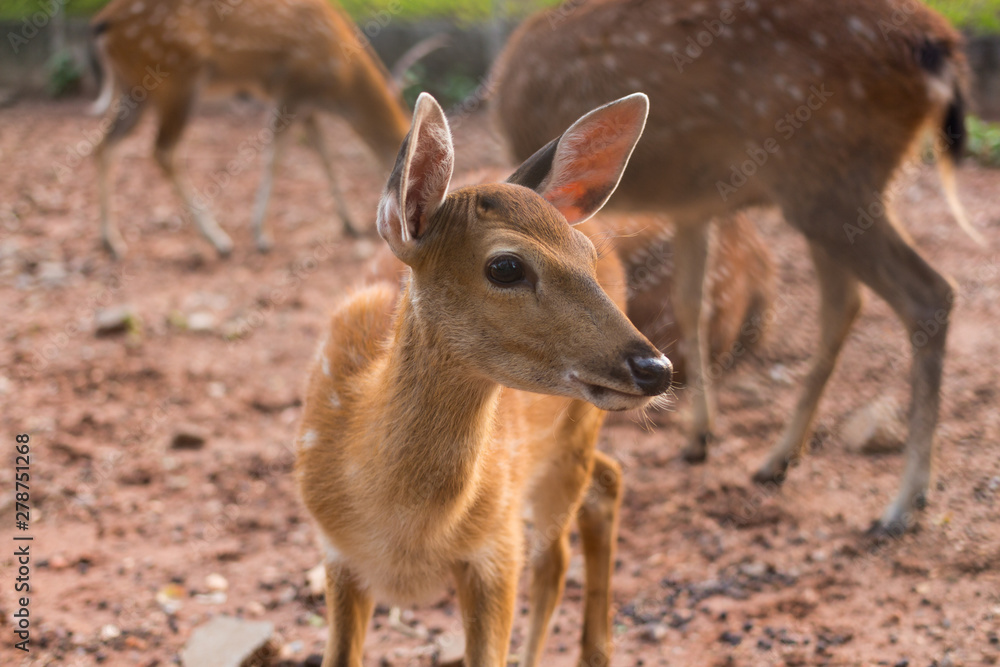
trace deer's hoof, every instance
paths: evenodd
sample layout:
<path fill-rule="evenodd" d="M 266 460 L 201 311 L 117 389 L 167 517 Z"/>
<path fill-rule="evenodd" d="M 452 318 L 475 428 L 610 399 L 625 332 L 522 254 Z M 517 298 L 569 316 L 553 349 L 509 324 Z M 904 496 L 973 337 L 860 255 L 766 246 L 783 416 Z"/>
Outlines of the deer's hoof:
<path fill-rule="evenodd" d="M 227 237 L 223 237 L 221 238 L 213 239 L 213 244 L 218 254 L 222 258 L 226 258 L 231 255 L 233 248 L 233 242 Z"/>
<path fill-rule="evenodd" d="M 875 520 L 864 534 L 863 538 L 867 549 L 871 552 L 875 552 L 885 548 L 901 538 L 907 532 L 915 530 L 916 525 L 908 515 L 889 521 L 882 519 Z"/>
<path fill-rule="evenodd" d="M 692 464 L 700 464 L 705 462 L 707 458 L 708 443 L 711 437 L 709 433 L 702 433 L 695 436 L 692 440 L 682 451 L 682 456 L 685 462 Z"/>
<path fill-rule="evenodd" d="M 256 238 L 256 247 L 258 251 L 263 254 L 267 254 L 273 249 L 274 245 L 273 239 L 270 236 L 264 235 Z"/>
<path fill-rule="evenodd" d="M 102 237 L 102 244 L 106 251 L 108 251 L 114 260 L 121 260 L 127 255 L 127 246 L 120 237 L 115 238 L 107 237 Z"/>
<path fill-rule="evenodd" d="M 781 485 L 787 477 L 788 465 L 787 463 L 777 465 L 765 464 L 752 476 L 752 481 L 758 485 Z"/>

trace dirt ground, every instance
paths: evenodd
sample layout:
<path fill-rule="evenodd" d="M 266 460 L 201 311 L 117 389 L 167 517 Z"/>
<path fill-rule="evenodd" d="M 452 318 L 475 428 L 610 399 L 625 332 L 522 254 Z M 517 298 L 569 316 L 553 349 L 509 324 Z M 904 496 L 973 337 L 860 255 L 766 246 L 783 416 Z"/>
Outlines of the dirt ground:
<path fill-rule="evenodd" d="M 233 257 L 222 261 L 180 216 L 180 206 L 150 158 L 153 126 L 147 123 L 120 150 L 113 202 L 132 254 L 116 264 L 98 247 L 96 169 L 87 157 L 97 124 L 80 101 L 55 104 L 27 103 L 0 111 L 0 392 L 3 434 L 0 659 L 2 665 L 172 665 L 194 628 L 221 613 L 274 623 L 284 665 L 310 664 L 325 642 L 322 600 L 310 594 L 305 574 L 321 557 L 293 484 L 291 440 L 300 414 L 304 374 L 330 308 L 368 264 L 379 238 L 342 239 L 318 160 L 301 141 L 290 147 L 276 182 L 270 217 L 277 247 L 267 256 L 254 251 L 248 221 L 260 166 L 253 149 L 264 115 L 256 106 L 235 102 L 205 110 L 192 125 L 181 150 L 195 181 L 237 243 Z M 908 351 L 904 334 L 884 303 L 869 297 L 822 404 L 814 450 L 776 494 L 758 490 L 748 480 L 788 417 L 818 332 L 814 279 L 803 242 L 772 213 L 755 216 L 778 264 L 780 298 L 769 312 L 772 332 L 761 348 L 744 356 L 720 383 L 718 440 L 706 465 L 692 468 L 679 459 L 689 398 L 681 391 L 675 410 L 654 414 L 654 428 L 620 416 L 605 428 L 601 446 L 623 464 L 626 487 L 614 591 L 615 665 L 979 665 L 1000 663 L 1000 386 L 1000 173 L 966 165 L 959 173 L 961 196 L 992 249 L 979 249 L 953 224 L 930 167 L 907 176 L 897 189 L 900 216 L 932 263 L 955 279 L 960 291 L 950 330 L 932 494 L 915 532 L 866 550 L 862 533 L 895 493 L 903 462 L 901 454 L 867 455 L 846 449 L 841 432 L 849 414 L 875 401 L 908 399 Z M 31 433 L 31 648 L 27 655 L 13 649 L 14 563 L 13 448 L 15 433 Z M 373 160 L 340 124 L 328 121 L 353 212 L 370 227 L 381 181 Z M 546 650 L 546 665 L 573 665 L 580 634 L 582 569 L 577 554 Z M 368 637 L 366 664 L 431 664 L 433 639 L 411 638 L 391 627 L 381 606 Z M 504 157 L 481 114 L 456 123 L 459 169 L 503 163 Z M 434 604 L 404 610 L 403 618 L 431 637 L 455 637 L 461 624 L 453 595 L 445 587 Z M 125 333 L 95 336 L 97 312 L 127 304 L 135 314 Z M 172 437 L 183 429 L 207 435 L 201 448 L 171 449 Z M 209 185 L 231 159 L 244 160 L 245 171 L 219 189 Z M 517 618 L 513 650 L 519 649 L 526 620 Z"/>

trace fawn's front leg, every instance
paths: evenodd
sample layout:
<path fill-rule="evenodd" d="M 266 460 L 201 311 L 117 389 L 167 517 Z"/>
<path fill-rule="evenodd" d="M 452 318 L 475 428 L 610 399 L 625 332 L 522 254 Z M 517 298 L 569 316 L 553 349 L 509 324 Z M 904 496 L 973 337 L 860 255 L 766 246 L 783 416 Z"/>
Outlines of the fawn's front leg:
<path fill-rule="evenodd" d="M 326 601 L 328 613 L 329 634 L 322 665 L 324 667 L 361 667 L 364 642 L 368 625 L 373 612 L 373 600 L 368 591 L 360 587 L 354 575 L 343 564 L 327 561 L 326 566 Z"/>
<path fill-rule="evenodd" d="M 455 568 L 457 590 L 466 638 L 465 667 L 505 667 L 506 663 L 515 608 L 518 576 L 521 567 L 520 542 L 514 539 L 519 548 L 510 552 L 506 558 L 499 558 L 489 563 L 459 563 Z"/>
<path fill-rule="evenodd" d="M 612 647 L 611 608 L 611 579 L 614 567 L 620 505 L 622 498 L 622 472 L 619 464 L 601 451 L 596 451 L 591 483 L 577 514 L 586 567 L 586 592 L 581 656 L 579 663 L 582 667 L 603 667 L 609 664 Z"/>

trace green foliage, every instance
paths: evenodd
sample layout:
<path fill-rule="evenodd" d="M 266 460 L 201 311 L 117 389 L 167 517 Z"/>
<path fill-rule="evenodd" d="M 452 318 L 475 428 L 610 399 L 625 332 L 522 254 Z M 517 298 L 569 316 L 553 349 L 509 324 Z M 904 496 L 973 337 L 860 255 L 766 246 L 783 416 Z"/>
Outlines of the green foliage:
<path fill-rule="evenodd" d="M 959 28 L 971 30 L 978 33 L 1000 33 L 1000 0 L 926 0 L 927 4 L 941 13 Z"/>
<path fill-rule="evenodd" d="M 559 0 L 340 0 L 340 3 L 352 17 L 359 21 L 382 15 L 409 20 L 428 18 L 446 18 L 464 22 L 473 22 L 501 18 L 521 18 L 543 7 L 558 4 Z"/>
<path fill-rule="evenodd" d="M 523 17 L 543 7 L 558 4 L 559 0 L 339 0 L 339 4 L 356 20 L 360 21 L 383 15 L 408 21 L 426 18 L 446 18 L 464 22 L 482 21 L 496 18 Z M 18 19 L 31 16 L 39 11 L 49 16 L 57 4 L 64 4 L 68 15 L 93 15 L 110 0 L 0 0 L 0 19 Z"/>
<path fill-rule="evenodd" d="M 82 74 L 78 63 L 68 51 L 60 51 L 52 56 L 47 64 L 48 74 L 48 89 L 53 98 L 78 91 Z"/>
<path fill-rule="evenodd" d="M 443 77 L 432 78 L 428 76 L 425 68 L 422 64 L 418 63 L 407 72 L 403 84 L 403 97 L 409 107 L 413 108 L 417 98 L 421 92 L 429 92 L 446 108 L 461 102 L 474 93 L 479 86 L 479 82 L 464 73 L 452 72 L 445 73 Z"/>
<path fill-rule="evenodd" d="M 88 16 L 95 13 L 110 0 L 1 0 L 0 5 L 0 19 L 19 19 L 25 17 L 31 17 L 39 13 L 50 18 L 56 11 L 60 5 L 64 6 L 67 15 Z"/>
<path fill-rule="evenodd" d="M 973 116 L 968 116 L 966 120 L 968 133 L 968 153 L 985 166 L 1000 168 L 1000 124 L 985 122 Z"/>

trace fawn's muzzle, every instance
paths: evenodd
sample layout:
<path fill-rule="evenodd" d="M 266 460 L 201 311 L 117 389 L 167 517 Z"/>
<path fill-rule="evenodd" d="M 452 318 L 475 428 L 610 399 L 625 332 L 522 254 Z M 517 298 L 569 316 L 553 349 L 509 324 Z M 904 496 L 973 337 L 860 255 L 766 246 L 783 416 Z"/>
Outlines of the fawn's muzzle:
<path fill-rule="evenodd" d="M 643 354 L 632 354 L 626 360 L 635 386 L 647 396 L 655 396 L 663 393 L 670 387 L 672 380 L 672 364 L 665 355 L 650 356 Z"/>

